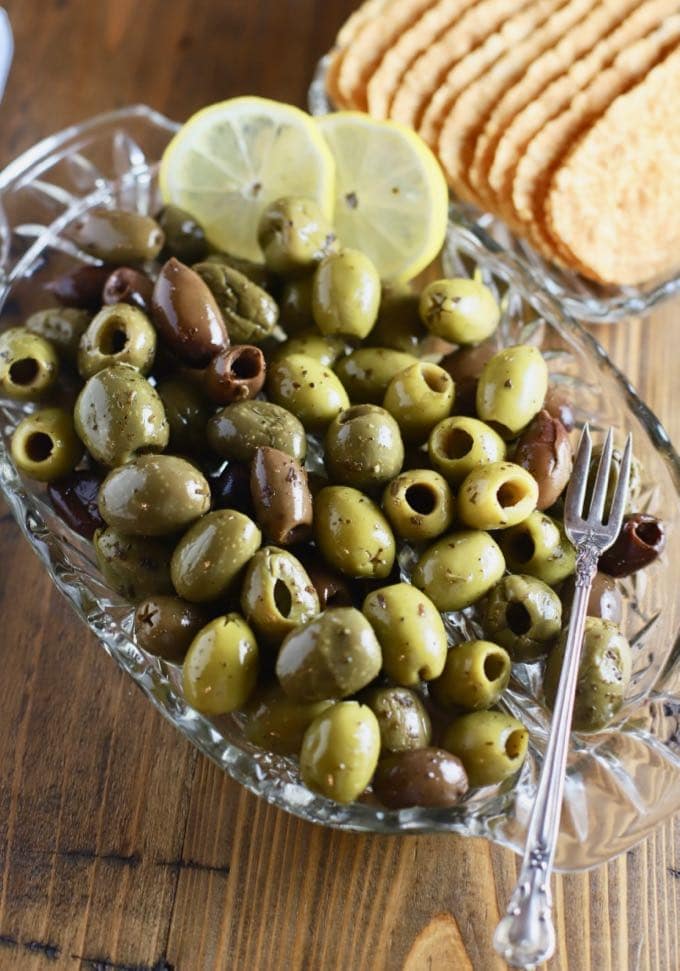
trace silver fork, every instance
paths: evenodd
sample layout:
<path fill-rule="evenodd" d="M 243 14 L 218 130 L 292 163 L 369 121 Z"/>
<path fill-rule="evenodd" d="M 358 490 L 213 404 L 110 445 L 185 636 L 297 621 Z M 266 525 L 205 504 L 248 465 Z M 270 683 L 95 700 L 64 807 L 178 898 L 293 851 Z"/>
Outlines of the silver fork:
<path fill-rule="evenodd" d="M 589 428 L 587 424 L 583 429 L 575 460 L 573 473 L 566 493 L 564 517 L 566 532 L 577 550 L 575 589 L 562 669 L 552 719 L 552 724 L 528 829 L 520 875 L 506 912 L 495 930 L 494 948 L 513 967 L 531 967 L 550 958 L 555 950 L 555 934 L 552 917 L 552 897 L 550 884 L 561 815 L 566 765 L 577 678 L 583 642 L 587 605 L 599 556 L 612 545 L 620 530 L 627 497 L 633 439 L 628 436 L 622 458 L 618 481 L 608 515 L 605 522 L 604 510 L 612 456 L 613 434 L 609 429 L 601 455 L 588 512 L 583 514 L 592 446 Z"/>

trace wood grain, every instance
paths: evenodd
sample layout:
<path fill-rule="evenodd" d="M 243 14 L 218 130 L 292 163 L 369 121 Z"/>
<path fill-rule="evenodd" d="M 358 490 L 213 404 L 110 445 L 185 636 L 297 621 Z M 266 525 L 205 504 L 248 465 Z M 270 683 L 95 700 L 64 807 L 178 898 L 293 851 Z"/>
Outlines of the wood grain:
<path fill-rule="evenodd" d="M 403 839 L 345 835 L 305 824 L 256 800 L 200 756 L 147 703 L 72 616 L 0 504 L 0 969 L 86 968 L 95 971 L 303 970 L 495 971 L 503 966 L 491 949 L 491 933 L 517 873 L 515 857 L 480 840 L 422 836 Z M 204 104 L 239 93 L 259 93 L 303 104 L 313 66 L 352 7 L 352 0 L 144 0 L 11 0 L 6 4 L 16 34 L 15 62 L 0 113 L 0 165 L 45 134 L 102 110 L 143 101 L 179 119 Z M 680 819 L 660 828 L 637 848 L 593 873 L 556 879 L 559 951 L 549 971 L 679 971 Z M 595 332 L 679 442 L 677 303 L 657 312 L 651 320 Z"/>

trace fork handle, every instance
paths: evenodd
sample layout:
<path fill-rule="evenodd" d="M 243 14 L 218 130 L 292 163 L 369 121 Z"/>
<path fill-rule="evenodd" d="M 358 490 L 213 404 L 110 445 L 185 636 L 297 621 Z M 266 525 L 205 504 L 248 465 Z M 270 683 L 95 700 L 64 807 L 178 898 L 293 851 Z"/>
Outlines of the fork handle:
<path fill-rule="evenodd" d="M 597 564 L 598 551 L 587 543 L 577 549 L 575 591 L 563 662 L 546 750 L 528 830 L 520 874 L 505 915 L 498 924 L 494 937 L 494 948 L 513 967 L 533 966 L 551 958 L 555 948 L 555 935 L 552 917 L 552 898 L 550 882 L 559 830 L 568 750 L 576 687 L 583 642 L 588 601 Z"/>

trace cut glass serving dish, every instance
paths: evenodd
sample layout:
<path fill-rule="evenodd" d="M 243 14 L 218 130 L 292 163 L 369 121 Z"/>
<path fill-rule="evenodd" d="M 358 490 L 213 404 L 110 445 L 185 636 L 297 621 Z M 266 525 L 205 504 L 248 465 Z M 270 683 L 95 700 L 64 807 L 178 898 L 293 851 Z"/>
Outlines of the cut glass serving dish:
<path fill-rule="evenodd" d="M 587 419 L 595 429 L 614 426 L 621 442 L 628 431 L 633 431 L 636 452 L 645 472 L 641 508 L 661 516 L 668 526 L 668 547 L 662 559 L 634 577 L 619 582 L 626 602 L 624 628 L 634 648 L 634 675 L 626 704 L 611 727 L 593 736 L 575 735 L 570 757 L 558 865 L 567 870 L 592 866 L 629 848 L 680 807 L 680 610 L 676 579 L 680 572 L 680 462 L 663 428 L 593 338 L 561 310 L 552 293 L 537 288 L 533 275 L 502 251 L 491 251 L 472 229 L 451 225 L 442 260 L 444 273 L 469 274 L 477 264 L 502 303 L 501 343 L 534 342 L 543 350 L 553 378 L 572 399 L 579 424 Z M 539 666 L 518 666 L 505 704 L 531 728 L 531 753 L 518 778 L 499 786 L 474 791 L 457 808 L 385 811 L 369 797 L 345 807 L 311 793 L 301 784 L 294 761 L 259 750 L 245 739 L 239 716 L 209 719 L 188 708 L 181 695 L 178 668 L 138 649 L 132 631 L 132 607 L 106 587 L 96 567 L 91 545 L 71 531 L 51 509 L 41 485 L 21 479 L 9 458 L 9 437 L 28 406 L 0 399 L 0 486 L 21 528 L 58 587 L 116 662 L 129 674 L 159 710 L 202 751 L 255 794 L 307 820 L 350 830 L 389 833 L 449 832 L 486 837 L 502 845 L 521 849 L 548 723 L 541 699 Z M 152 213 L 158 208 L 157 161 L 178 125 L 142 105 L 102 115 L 38 143 L 0 174 L 0 330 L 21 322 L 29 312 L 51 304 L 43 283 L 91 258 L 81 253 L 68 239 L 70 225 L 92 206 L 113 205 Z M 470 610 L 445 617 L 452 642 L 479 631 Z M 399 556 L 405 578 L 414 558 L 406 547 Z"/>

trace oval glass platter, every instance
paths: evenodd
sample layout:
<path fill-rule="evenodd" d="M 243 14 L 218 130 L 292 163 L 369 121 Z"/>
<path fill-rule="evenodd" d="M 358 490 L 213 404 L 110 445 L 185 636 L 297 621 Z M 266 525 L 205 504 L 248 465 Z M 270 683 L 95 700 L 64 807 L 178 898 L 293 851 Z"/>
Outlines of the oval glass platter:
<path fill-rule="evenodd" d="M 680 572 L 680 462 L 663 428 L 590 335 L 562 312 L 550 293 L 537 290 L 532 276 L 501 251 L 492 253 L 472 231 L 452 224 L 441 260 L 445 272 L 467 276 L 476 266 L 501 300 L 502 310 L 501 343 L 536 342 L 548 361 L 552 380 L 562 386 L 572 400 L 579 424 L 588 419 L 596 431 L 613 424 L 620 442 L 630 429 L 645 473 L 641 509 L 662 516 L 668 527 L 668 546 L 663 558 L 645 572 L 620 582 L 626 605 L 624 628 L 634 647 L 634 674 L 627 702 L 613 726 L 593 736 L 575 735 L 570 756 L 558 864 L 565 870 L 593 866 L 629 848 L 661 821 L 680 809 L 680 609 L 675 579 Z M 104 647 L 166 717 L 203 752 L 256 795 L 307 820 L 348 830 L 394 833 L 451 832 L 485 837 L 516 850 L 522 845 L 548 724 L 541 700 L 540 666 L 517 665 L 505 704 L 531 728 L 530 756 L 518 778 L 498 787 L 475 790 L 456 808 L 385 811 L 370 798 L 345 807 L 313 794 L 301 784 L 294 761 L 259 750 L 245 739 L 239 716 L 208 719 L 185 705 L 180 689 L 179 669 L 138 649 L 132 631 L 132 608 L 103 584 L 90 545 L 65 526 L 49 505 L 41 485 L 21 479 L 9 458 L 9 437 L 27 407 L 0 399 L 0 486 L 20 527 L 57 586 Z M 177 124 L 142 105 L 102 115 L 40 142 L 13 163 L 0 175 L 0 330 L 19 323 L 27 314 L 50 303 L 42 285 L 50 278 L 93 259 L 78 251 L 68 238 L 71 223 L 94 205 L 121 206 L 154 213 L 159 204 L 156 180 L 157 163 Z M 445 617 L 452 642 L 478 630 L 470 610 Z M 403 577 L 408 577 L 412 556 L 407 547 L 399 554 Z"/>

